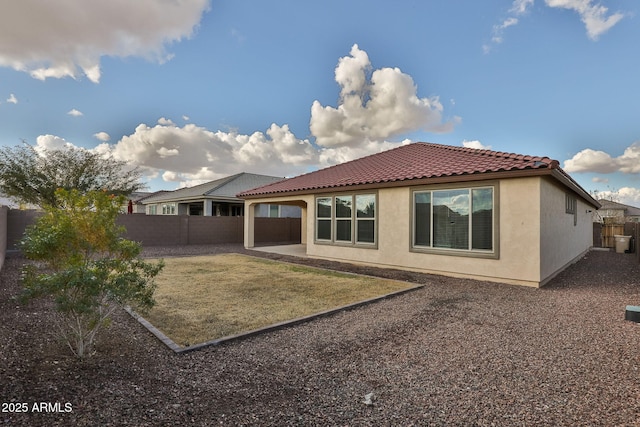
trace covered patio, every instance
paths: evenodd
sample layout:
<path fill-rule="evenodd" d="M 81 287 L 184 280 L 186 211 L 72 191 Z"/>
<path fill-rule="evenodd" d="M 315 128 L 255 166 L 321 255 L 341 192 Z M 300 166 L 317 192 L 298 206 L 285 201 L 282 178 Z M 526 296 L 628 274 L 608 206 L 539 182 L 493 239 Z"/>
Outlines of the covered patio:
<path fill-rule="evenodd" d="M 292 244 L 290 245 L 283 245 L 261 246 L 255 246 L 251 248 L 253 250 L 270 253 L 293 256 L 304 258 L 308 257 L 306 252 L 307 246 L 306 244 Z"/>

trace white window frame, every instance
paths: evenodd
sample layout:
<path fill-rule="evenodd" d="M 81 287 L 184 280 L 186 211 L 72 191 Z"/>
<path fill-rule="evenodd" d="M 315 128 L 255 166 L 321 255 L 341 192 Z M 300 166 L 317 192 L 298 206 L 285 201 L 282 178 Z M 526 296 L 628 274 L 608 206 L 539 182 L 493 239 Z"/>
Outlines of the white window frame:
<path fill-rule="evenodd" d="M 267 214 L 269 218 L 279 218 L 281 214 L 281 206 L 279 205 L 268 204 L 268 212 Z M 275 216 L 271 214 L 273 214 L 272 208 L 276 208 L 275 211 Z"/>
<path fill-rule="evenodd" d="M 175 203 L 166 203 L 162 204 L 162 214 L 165 215 L 175 215 L 176 211 L 176 207 Z"/>

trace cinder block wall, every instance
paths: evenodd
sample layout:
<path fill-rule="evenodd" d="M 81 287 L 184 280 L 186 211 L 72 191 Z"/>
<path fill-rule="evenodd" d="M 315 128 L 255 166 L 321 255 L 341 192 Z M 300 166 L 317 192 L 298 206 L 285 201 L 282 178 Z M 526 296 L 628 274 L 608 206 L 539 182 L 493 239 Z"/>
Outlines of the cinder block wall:
<path fill-rule="evenodd" d="M 255 243 L 301 243 L 301 218 L 273 218 L 259 217 L 254 219 Z"/>
<path fill-rule="evenodd" d="M 121 215 L 118 219 L 118 224 L 123 225 L 127 231 L 125 237 L 141 243 L 145 246 L 176 245 L 242 243 L 243 240 L 243 217 L 215 217 L 172 215 L 171 216 L 134 214 L 135 215 Z"/>
<path fill-rule="evenodd" d="M 119 216 L 117 222 L 126 228 L 125 238 L 139 242 L 144 246 L 162 246 L 208 244 L 243 244 L 244 221 L 243 217 L 214 217 L 175 215 L 150 215 L 138 214 L 128 215 L 124 214 Z M 256 243 L 299 243 L 301 238 L 301 218 L 256 218 Z M 6 221 L 6 247 L 10 250 L 15 249 L 27 226 L 35 222 L 40 213 L 36 211 L 9 210 Z"/>
<path fill-rule="evenodd" d="M 5 260 L 7 245 L 7 233 L 8 229 L 7 218 L 9 209 L 5 206 L 0 206 L 0 270 L 1 270 Z"/>
<path fill-rule="evenodd" d="M 9 209 L 7 217 L 7 250 L 13 250 L 17 249 L 16 245 L 22 238 L 25 230 L 29 225 L 33 224 L 40 215 L 42 215 L 42 212 L 34 210 L 25 210 Z"/>

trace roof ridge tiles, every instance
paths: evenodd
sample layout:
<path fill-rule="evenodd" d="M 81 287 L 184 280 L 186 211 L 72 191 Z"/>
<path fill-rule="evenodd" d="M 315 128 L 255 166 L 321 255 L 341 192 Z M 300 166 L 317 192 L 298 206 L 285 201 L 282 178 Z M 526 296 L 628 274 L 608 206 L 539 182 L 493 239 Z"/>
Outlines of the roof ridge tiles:
<path fill-rule="evenodd" d="M 546 157 L 527 155 L 518 153 L 471 147 L 467 147 L 451 146 L 442 144 L 426 142 L 417 142 L 409 145 L 421 144 L 428 145 L 453 151 L 465 152 L 471 154 L 476 154 L 484 156 L 502 157 L 525 160 L 526 161 L 536 159 L 547 159 L 551 162 L 550 158 Z M 398 147 L 393 149 L 397 149 L 402 147 Z"/>

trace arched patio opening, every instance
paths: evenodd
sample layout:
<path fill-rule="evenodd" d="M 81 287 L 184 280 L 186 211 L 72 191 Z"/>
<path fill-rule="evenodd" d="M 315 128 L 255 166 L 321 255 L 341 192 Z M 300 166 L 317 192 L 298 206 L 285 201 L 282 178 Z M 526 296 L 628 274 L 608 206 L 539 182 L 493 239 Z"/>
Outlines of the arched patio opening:
<path fill-rule="evenodd" d="M 307 238 L 307 201 L 302 199 L 271 199 L 267 200 L 245 200 L 245 211 L 244 244 L 245 248 L 270 251 L 282 253 L 289 253 L 295 255 L 305 255 Z M 300 208 L 300 218 L 270 218 L 264 215 L 265 205 L 287 207 L 293 206 Z M 287 230 L 287 227 L 299 227 L 294 230 Z M 287 234 L 295 237 L 287 239 Z"/>

